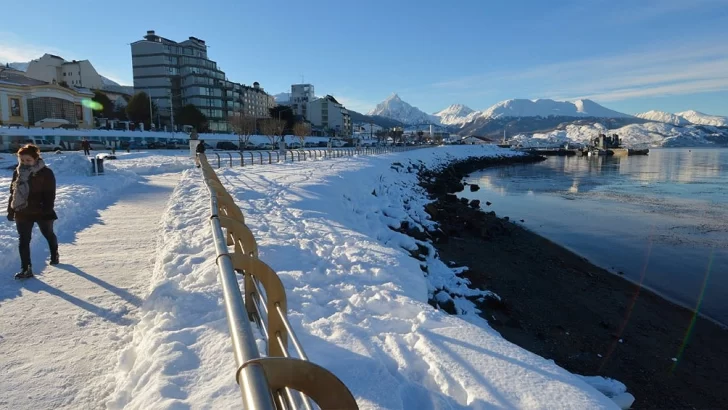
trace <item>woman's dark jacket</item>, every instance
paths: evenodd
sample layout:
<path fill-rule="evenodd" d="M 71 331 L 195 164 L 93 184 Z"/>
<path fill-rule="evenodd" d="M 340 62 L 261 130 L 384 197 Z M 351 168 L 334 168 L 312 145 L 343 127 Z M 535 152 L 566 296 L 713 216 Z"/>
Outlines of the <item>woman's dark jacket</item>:
<path fill-rule="evenodd" d="M 33 221 L 56 220 L 57 216 L 54 210 L 54 206 L 56 193 L 56 180 L 53 172 L 49 167 L 45 167 L 29 177 L 29 194 L 26 208 L 19 211 L 14 211 L 11 207 L 13 196 L 13 186 L 18 176 L 16 170 L 13 174 L 8 205 L 8 215 L 12 217 L 17 221 Z"/>

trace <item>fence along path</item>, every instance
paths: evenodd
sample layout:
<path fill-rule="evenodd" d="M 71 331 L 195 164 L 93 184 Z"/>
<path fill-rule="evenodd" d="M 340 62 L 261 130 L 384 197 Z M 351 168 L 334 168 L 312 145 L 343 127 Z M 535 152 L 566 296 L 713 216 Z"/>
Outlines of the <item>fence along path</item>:
<path fill-rule="evenodd" d="M 309 361 L 288 320 L 285 290 L 277 273 L 258 257 L 257 243 L 250 229 L 246 226 L 244 215 L 220 181 L 204 153 L 199 156 L 204 181 L 210 193 L 211 214 L 210 222 L 216 249 L 216 260 L 237 367 L 236 378 L 240 388 L 245 409 L 255 410 L 313 408 L 310 398 L 323 410 L 344 409 L 358 409 L 358 405 L 348 388 L 334 375 L 324 368 Z M 259 327 L 267 343 L 267 357 L 260 356 L 252 329 L 251 322 Z M 242 294 L 237 279 L 237 274 L 244 275 Z M 292 357 L 288 342 L 293 345 L 297 358 Z"/>
<path fill-rule="evenodd" d="M 243 166 L 259 165 L 290 161 L 290 162 L 314 159 L 337 158 L 348 156 L 361 155 L 369 155 L 382 154 L 394 152 L 401 152 L 430 147 L 430 145 L 419 145 L 415 146 L 398 146 L 320 149 L 295 149 L 280 151 L 276 150 L 238 151 L 208 152 L 208 155 L 216 155 L 215 163 L 218 169 L 227 164 L 231 167 L 238 165 Z"/>

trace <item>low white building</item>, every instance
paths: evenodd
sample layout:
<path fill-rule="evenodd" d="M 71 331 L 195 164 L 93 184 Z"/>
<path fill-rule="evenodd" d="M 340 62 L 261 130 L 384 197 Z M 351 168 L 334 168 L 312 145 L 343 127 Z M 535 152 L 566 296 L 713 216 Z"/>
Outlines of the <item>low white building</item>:
<path fill-rule="evenodd" d="M 307 114 L 306 118 L 312 125 L 334 133 L 336 136 L 349 137 L 352 135 L 352 125 L 350 116 L 347 109 L 336 100 L 333 96 L 328 95 L 325 97 L 316 99 L 307 103 Z"/>
<path fill-rule="evenodd" d="M 44 54 L 40 59 L 33 60 L 29 63 L 26 75 L 31 78 L 46 82 L 52 84 L 60 84 L 64 82 L 69 86 L 76 87 L 94 89 L 102 89 L 104 85 L 103 79 L 88 60 L 80 60 L 66 61 L 61 57 L 50 54 Z"/>
<path fill-rule="evenodd" d="M 89 90 L 62 86 L 27 77 L 24 73 L 13 70 L 7 70 L 0 68 L 0 122 L 5 125 L 13 124 L 32 127 L 44 122 L 50 124 L 66 124 L 80 128 L 89 128 L 93 126 L 92 110 L 87 104 L 83 104 L 83 100 L 93 98 L 93 93 Z"/>

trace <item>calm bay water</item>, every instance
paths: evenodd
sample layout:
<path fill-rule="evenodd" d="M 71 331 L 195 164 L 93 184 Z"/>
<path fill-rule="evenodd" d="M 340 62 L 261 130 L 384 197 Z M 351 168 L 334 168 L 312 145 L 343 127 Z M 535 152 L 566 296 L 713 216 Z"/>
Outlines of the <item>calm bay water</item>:
<path fill-rule="evenodd" d="M 587 258 L 594 263 L 636 282 L 724 324 L 728 324 L 728 149 L 651 149 L 649 156 L 611 157 L 551 157 L 539 164 L 495 168 L 472 174 L 467 182 L 480 184 L 481 191 L 461 193 L 467 198 L 493 202 L 490 207 L 482 206 L 512 220 Z"/>

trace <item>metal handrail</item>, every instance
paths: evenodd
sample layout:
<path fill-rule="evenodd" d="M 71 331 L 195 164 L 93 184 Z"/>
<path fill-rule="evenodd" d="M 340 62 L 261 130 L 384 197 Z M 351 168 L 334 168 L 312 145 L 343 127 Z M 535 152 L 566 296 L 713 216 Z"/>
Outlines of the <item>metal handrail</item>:
<path fill-rule="evenodd" d="M 245 222 L 243 214 L 232 197 L 225 189 L 204 154 L 198 154 L 205 183 L 211 195 L 210 204 L 212 212 L 210 220 L 217 255 L 216 259 L 237 366 L 236 376 L 246 409 L 257 410 L 264 409 L 295 410 L 302 404 L 306 410 L 312 410 L 311 398 L 324 410 L 335 409 L 358 409 L 355 399 L 346 386 L 329 371 L 309 361 L 287 317 L 285 290 L 276 273 L 267 265 L 257 258 L 257 244 Z M 251 327 L 251 319 L 260 327 L 261 333 L 268 343 L 268 357 L 261 357 Z M 241 292 L 235 272 L 243 272 L 245 290 Z M 298 355 L 298 359 L 291 357 L 288 348 L 287 340 L 291 340 Z M 229 246 L 235 249 L 231 255 Z"/>
<path fill-rule="evenodd" d="M 218 274 L 223 290 L 224 303 L 237 367 L 236 377 L 243 397 L 243 402 L 247 409 L 260 409 L 271 410 L 275 409 L 265 372 L 260 366 L 243 366 L 247 361 L 260 357 L 244 304 L 223 231 L 219 221 L 217 196 L 212 188 L 208 185 L 211 197 L 210 202 L 211 213 L 210 223 L 217 256 L 216 261 L 218 268 Z M 200 156 L 205 166 L 209 166 L 204 156 Z"/>

